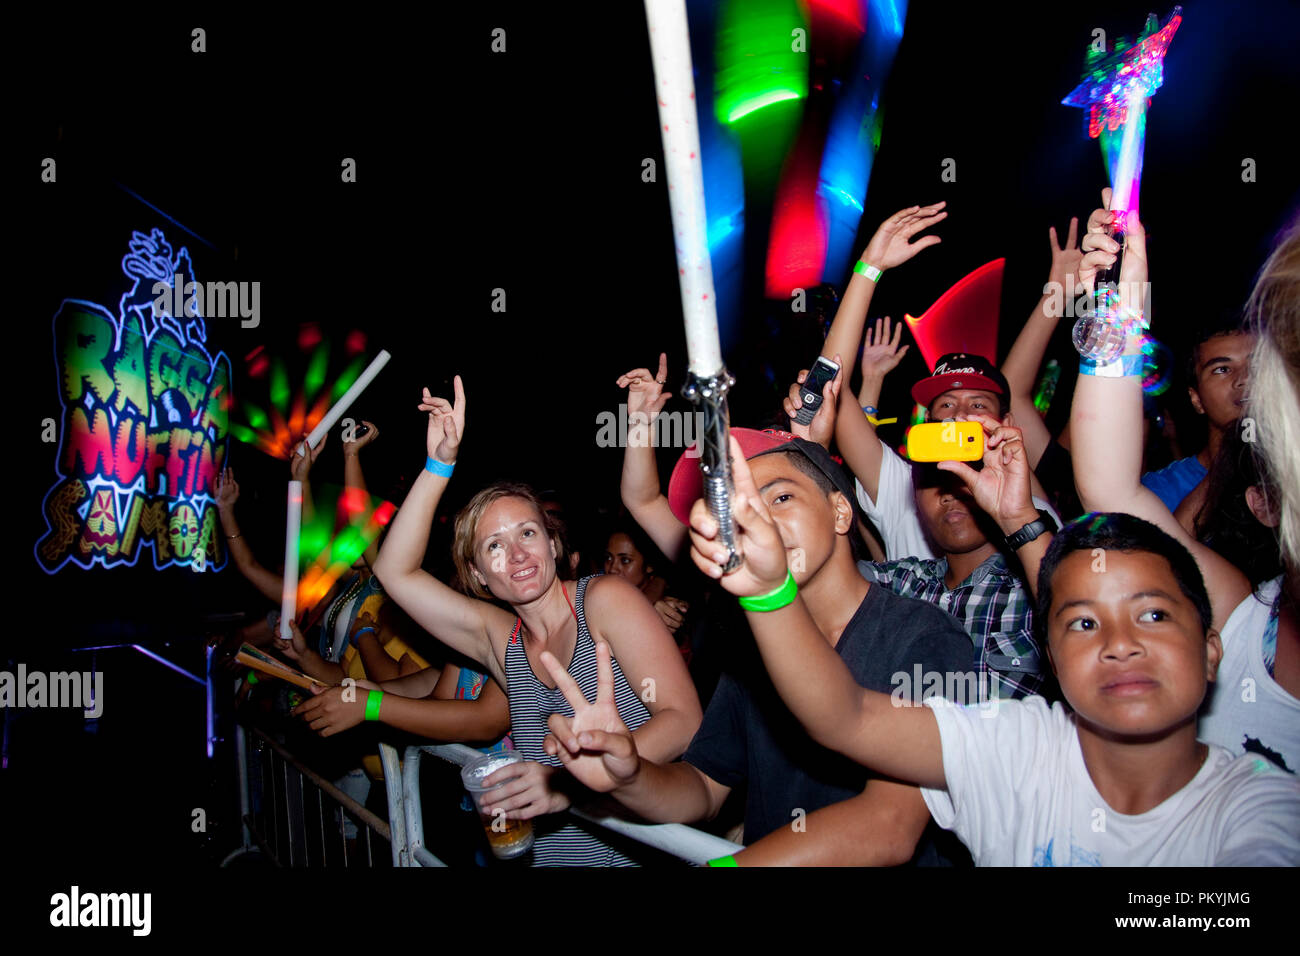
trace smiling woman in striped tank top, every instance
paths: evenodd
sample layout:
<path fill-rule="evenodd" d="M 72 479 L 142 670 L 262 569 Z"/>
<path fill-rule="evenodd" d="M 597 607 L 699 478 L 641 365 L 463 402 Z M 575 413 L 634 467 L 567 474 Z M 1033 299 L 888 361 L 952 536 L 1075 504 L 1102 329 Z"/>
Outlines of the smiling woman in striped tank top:
<path fill-rule="evenodd" d="M 396 516 L 375 568 L 391 598 L 433 635 L 483 665 L 509 696 L 512 741 L 528 761 L 488 778 L 490 784 L 506 781 L 494 803 L 511 818 L 534 819 L 533 865 L 629 865 L 632 861 L 566 817 L 554 815 L 570 806 L 571 795 L 586 792 L 543 747 L 551 714 L 573 715 L 573 709 L 539 661 L 543 650 L 568 663 L 567 672 L 594 701 L 597 679 L 595 641 L 606 641 L 612 650 L 616 705 L 640 752 L 661 763 L 682 755 L 702 720 L 698 699 L 674 641 L 642 593 L 613 575 L 565 582 L 557 571 L 554 532 L 533 491 L 523 484 L 497 483 L 478 493 L 456 518 L 454 557 L 464 584 L 482 600 L 459 593 L 420 569 L 435 511 L 452 473 L 464 427 L 466 401 L 460 376 L 455 377 L 455 405 L 424 390 L 420 411 L 429 412 L 426 465 Z M 513 613 L 489 602 L 493 597 L 509 604 Z"/>

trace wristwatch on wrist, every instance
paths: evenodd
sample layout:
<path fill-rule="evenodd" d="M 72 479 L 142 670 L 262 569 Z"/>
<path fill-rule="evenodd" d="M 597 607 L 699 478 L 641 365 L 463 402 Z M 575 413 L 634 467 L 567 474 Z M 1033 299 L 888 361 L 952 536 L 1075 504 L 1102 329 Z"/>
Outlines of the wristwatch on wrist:
<path fill-rule="evenodd" d="M 1006 537 L 1007 546 L 1014 552 L 1028 544 L 1043 534 L 1049 532 L 1054 533 L 1060 528 L 1051 515 L 1039 509 L 1039 518 L 1026 524 L 1016 532 Z"/>

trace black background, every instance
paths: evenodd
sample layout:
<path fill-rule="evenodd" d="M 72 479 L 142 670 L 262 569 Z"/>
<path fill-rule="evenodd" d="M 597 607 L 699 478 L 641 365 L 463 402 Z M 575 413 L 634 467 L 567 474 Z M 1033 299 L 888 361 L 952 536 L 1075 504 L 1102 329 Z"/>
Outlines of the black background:
<path fill-rule="evenodd" d="M 371 488 L 400 502 L 400 485 L 424 460 L 424 417 L 415 410 L 421 385 L 449 396 L 451 375 L 463 374 L 469 398 L 467 435 L 444 514 L 490 480 L 513 476 L 566 491 L 577 507 L 616 506 L 621 450 L 596 448 L 596 416 L 623 400 L 614 378 L 668 351 L 671 383 L 680 383 L 685 354 L 664 181 L 642 182 L 641 160 L 661 155 L 642 5 L 622 2 L 578 5 L 437 5 L 420 12 L 293 16 L 42 12 L 15 32 L 8 178 L 21 208 L 18 315 L 7 336 L 11 414 L 12 589 L 15 611 L 1 657 L 46 667 L 73 666 L 53 648 L 139 639 L 199 670 L 205 616 L 259 605 L 231 567 L 217 575 L 153 570 L 147 553 L 135 568 L 41 574 L 31 550 L 44 528 L 39 502 L 54 480 L 55 447 L 39 441 L 41 419 L 61 417 L 49 335 L 59 301 L 71 295 L 115 305 L 129 230 L 167 224 L 122 198 L 121 183 L 208 241 L 201 277 L 262 282 L 262 326 L 245 331 L 233 320 L 209 320 L 209 347 L 232 356 L 239 393 L 242 357 L 261 343 L 293 363 L 298 325 L 317 321 L 336 342 L 355 328 L 395 357 L 353 412 L 379 424 L 383 437 L 364 454 Z M 856 248 L 898 207 L 947 199 L 949 218 L 935 230 L 944 241 L 883 281 L 871 314 L 918 314 L 962 275 L 996 256 L 1006 256 L 999 360 L 1038 298 L 1048 269 L 1047 228 L 1093 210 L 1106 179 L 1098 145 L 1086 137 L 1082 112 L 1059 104 L 1076 82 L 1094 27 L 1132 36 L 1148 12 L 1142 3 L 1038 6 L 914 3 L 884 96 L 884 128 Z M 1199 319 L 1239 308 L 1270 245 L 1298 208 L 1295 113 L 1300 12 L 1294 4 L 1187 2 L 1149 118 L 1142 195 L 1155 298 L 1155 333 L 1178 351 Z M 188 817 L 225 779 L 202 761 L 202 691 L 128 651 L 101 655 L 110 707 L 96 738 L 73 722 L 22 714 L 0 785 L 10 806 L 1 828 L 54 851 L 148 863 L 208 866 L 215 848 L 189 836 Z M 755 424 L 780 407 L 763 365 L 783 384 L 816 356 L 808 323 L 768 321 L 773 306 L 750 296 L 741 330 L 723 349 L 736 378 L 732 420 Z M 266 564 L 282 537 L 284 465 L 232 440 L 231 460 L 242 482 L 241 520 Z M 907 386 L 926 372 L 915 347 L 888 383 L 886 413 L 908 414 Z M 342 483 L 337 429 L 313 480 Z M 1050 351 L 1071 369 L 1067 322 Z M 40 182 L 40 161 L 57 158 L 58 183 Z M 192 27 L 207 29 L 207 53 L 190 52 Z M 492 28 L 507 30 L 507 53 L 490 52 Z M 357 160 L 357 183 L 340 182 L 342 158 Z M 494 288 L 506 289 L 507 312 L 490 310 Z M 944 159 L 956 159 L 956 182 L 940 181 Z M 1256 160 L 1256 182 L 1242 182 L 1243 159 Z M 1069 410 L 1064 386 L 1052 414 Z"/>

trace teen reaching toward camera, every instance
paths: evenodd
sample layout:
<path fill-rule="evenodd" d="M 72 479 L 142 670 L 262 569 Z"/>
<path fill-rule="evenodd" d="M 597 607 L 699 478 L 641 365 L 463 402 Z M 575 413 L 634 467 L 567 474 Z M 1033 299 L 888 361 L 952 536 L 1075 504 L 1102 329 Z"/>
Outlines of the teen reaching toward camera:
<path fill-rule="evenodd" d="M 736 865 L 940 865 L 965 861 L 964 849 L 942 845 L 945 834 L 925 833 L 930 817 L 918 788 L 875 775 L 808 738 L 760 668 L 740 666 L 749 658 L 733 652 L 697 734 L 680 762 L 668 763 L 648 755 L 628 735 L 606 692 L 612 677 L 602 674 L 594 710 L 573 723 L 558 714 L 550 719 L 553 736 L 544 745 L 578 776 L 589 775 L 591 787 L 607 791 L 642 817 L 658 822 L 694 822 L 715 816 L 734 788 L 745 787 L 745 850 L 735 855 Z M 954 620 L 935 607 L 898 596 L 863 579 L 855 563 L 857 533 L 851 481 L 822 445 L 787 433 L 739 428 L 732 430 L 771 506 L 794 577 L 819 628 L 823 644 L 861 685 L 890 695 L 915 673 L 972 677 L 969 642 Z M 673 478 L 678 491 L 693 480 L 693 494 L 673 495 L 674 510 L 684 518 L 703 487 L 696 460 L 683 455 Z M 583 766 L 600 748 L 600 741 L 566 748 L 574 729 L 594 726 L 617 737 L 602 764 Z M 589 705 L 549 653 L 541 657 L 575 709 L 586 713 Z"/>

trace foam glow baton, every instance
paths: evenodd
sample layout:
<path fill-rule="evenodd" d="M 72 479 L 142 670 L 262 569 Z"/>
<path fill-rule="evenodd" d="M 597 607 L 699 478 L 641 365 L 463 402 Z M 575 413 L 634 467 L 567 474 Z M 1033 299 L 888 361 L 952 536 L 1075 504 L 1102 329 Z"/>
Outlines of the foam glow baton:
<path fill-rule="evenodd" d="M 704 480 L 704 494 L 719 529 L 719 537 L 730 553 L 724 572 L 740 567 L 741 559 L 735 545 L 735 531 L 731 513 L 732 480 L 729 454 L 726 394 L 735 381 L 722 364 L 711 263 L 707 240 L 707 225 L 698 122 L 685 0 L 645 0 L 651 50 L 689 358 L 689 369 L 682 395 L 700 407 L 703 418 L 700 465 Z"/>
<path fill-rule="evenodd" d="M 295 618 L 297 608 L 299 541 L 302 507 L 302 482 L 291 479 L 288 483 L 285 553 L 282 592 L 282 602 L 280 622 L 280 637 L 284 640 L 291 640 L 290 622 Z"/>
<path fill-rule="evenodd" d="M 313 450 L 320 441 L 378 374 L 387 363 L 392 356 L 385 350 L 381 350 L 348 390 L 344 394 L 329 410 L 308 436 L 307 442 Z"/>
<path fill-rule="evenodd" d="M 1150 14 L 1136 42 L 1131 46 L 1121 37 L 1110 52 L 1090 48 L 1085 67 L 1086 73 L 1082 83 L 1062 101 L 1066 105 L 1086 108 L 1089 112 L 1088 135 L 1100 141 L 1113 188 L 1110 209 L 1116 213 L 1115 225 L 1106 231 L 1122 245 L 1127 213 L 1137 213 L 1145 135 L 1146 113 L 1150 98 L 1163 82 L 1163 60 L 1173 36 L 1181 22 L 1181 6 L 1176 6 L 1162 28 L 1154 14 Z M 1121 313 L 1117 286 L 1122 256 L 1111 267 L 1098 273 L 1095 288 L 1096 308 L 1078 320 L 1073 331 L 1074 345 L 1083 357 L 1108 363 L 1121 353 L 1127 336 L 1146 330 L 1147 318 L 1139 312 Z"/>

